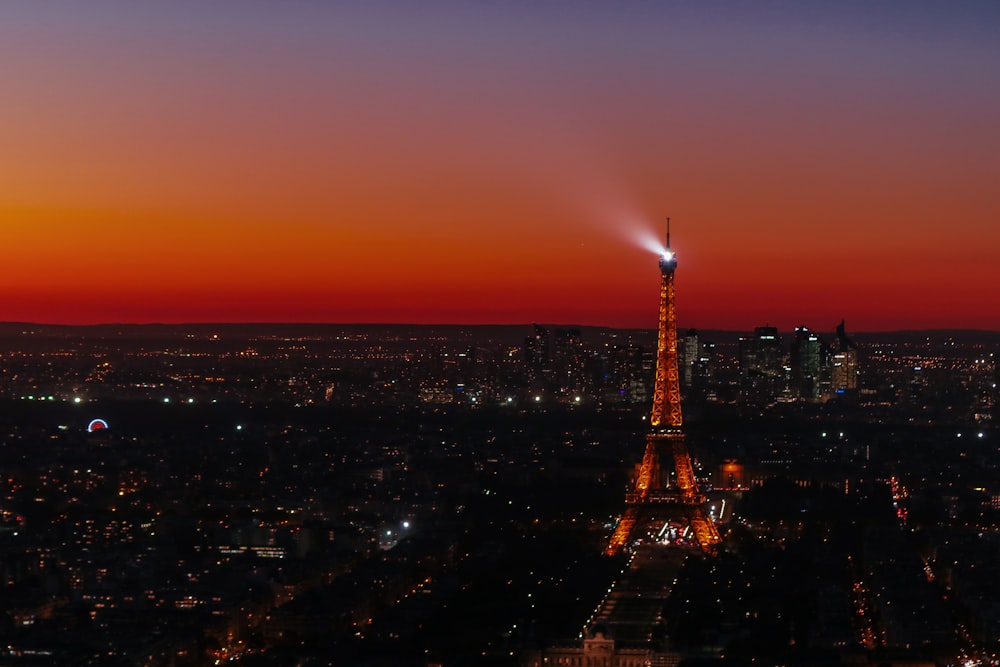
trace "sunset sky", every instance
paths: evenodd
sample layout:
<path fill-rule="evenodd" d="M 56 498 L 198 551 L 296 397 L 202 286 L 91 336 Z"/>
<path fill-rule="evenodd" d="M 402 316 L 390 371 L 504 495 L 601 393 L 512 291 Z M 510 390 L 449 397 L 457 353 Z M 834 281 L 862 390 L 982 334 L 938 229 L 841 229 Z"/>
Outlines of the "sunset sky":
<path fill-rule="evenodd" d="M 672 218 L 681 326 L 746 330 L 765 323 L 829 331 L 844 317 L 851 331 L 949 327 L 1000 329 L 1000 2 L 609 1 L 397 2 L 243 1 L 89 2 L 4 2 L 0 15 L 0 320 L 60 323 L 137 322 L 287 322 L 568 323 L 655 327 L 658 280 L 656 257 L 640 239 L 662 236 L 665 216 Z"/>

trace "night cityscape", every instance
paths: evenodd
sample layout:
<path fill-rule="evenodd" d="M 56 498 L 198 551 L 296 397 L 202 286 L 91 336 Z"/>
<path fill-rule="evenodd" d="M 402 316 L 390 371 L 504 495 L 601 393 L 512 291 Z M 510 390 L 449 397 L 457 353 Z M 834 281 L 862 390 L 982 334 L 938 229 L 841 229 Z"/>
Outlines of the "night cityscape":
<path fill-rule="evenodd" d="M 1000 4 L 994 0 L 841 2 L 787 0 L 402 2 L 51 0 L 0 5 L 0 486 L 0 667 L 800 667 L 1000 667 L 1000 130 Z"/>
<path fill-rule="evenodd" d="M 656 331 L 537 326 L 133 325 L 78 327 L 2 325 L 3 478 L 3 664 L 199 665 L 204 664 L 515 665 L 579 638 L 630 554 L 605 555 L 647 429 L 656 356 Z M 995 584 L 1000 514 L 996 334 L 976 332 L 862 333 L 761 328 L 745 333 L 683 331 L 677 347 L 688 440 L 698 486 L 712 504 L 722 541 L 713 557 L 677 546 L 684 561 L 656 624 L 676 660 L 745 664 L 947 664 L 993 656 L 997 648 L 1000 595 Z M 845 377 L 836 364 L 846 346 L 850 371 Z"/>

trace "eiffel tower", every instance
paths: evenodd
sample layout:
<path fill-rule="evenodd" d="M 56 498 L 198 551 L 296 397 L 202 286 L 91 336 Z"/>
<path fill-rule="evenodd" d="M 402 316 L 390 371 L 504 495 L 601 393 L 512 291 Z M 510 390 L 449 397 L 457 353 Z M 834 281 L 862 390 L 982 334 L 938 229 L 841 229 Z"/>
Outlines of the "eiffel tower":
<path fill-rule="evenodd" d="M 626 510 L 617 524 L 605 552 L 611 555 L 617 553 L 636 538 L 637 531 L 646 528 L 653 521 L 683 516 L 700 548 L 707 553 L 714 553 L 720 537 L 713 521 L 704 511 L 705 499 L 698 490 L 688 449 L 683 431 L 678 363 L 674 279 L 677 261 L 671 248 L 668 217 L 665 250 L 658 260 L 661 276 L 659 311 L 657 357 L 650 430 L 647 435 L 645 452 L 633 485 L 626 495 Z M 668 485 L 671 459 L 676 481 L 673 486 Z"/>

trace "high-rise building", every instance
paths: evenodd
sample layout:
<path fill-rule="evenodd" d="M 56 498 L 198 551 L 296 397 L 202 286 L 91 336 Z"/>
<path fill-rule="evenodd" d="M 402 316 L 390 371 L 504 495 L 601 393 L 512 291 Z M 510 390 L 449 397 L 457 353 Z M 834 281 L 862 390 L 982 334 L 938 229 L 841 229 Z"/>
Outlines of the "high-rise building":
<path fill-rule="evenodd" d="M 739 344 L 740 356 L 740 376 L 746 380 L 761 376 L 773 378 L 781 377 L 784 354 L 782 344 L 782 340 L 776 327 L 766 326 L 755 327 L 753 336 L 740 338 Z"/>
<path fill-rule="evenodd" d="M 554 331 L 551 349 L 551 380 L 559 390 L 565 391 L 570 390 L 577 392 L 581 390 L 583 384 L 584 366 L 584 356 L 581 332 L 579 328 L 559 328 Z"/>
<path fill-rule="evenodd" d="M 717 351 L 715 342 L 702 340 L 696 329 L 689 329 L 681 341 L 680 354 L 681 386 L 689 392 L 684 396 L 688 398 L 695 394 L 703 395 L 715 381 Z"/>
<path fill-rule="evenodd" d="M 716 378 L 717 360 L 718 353 L 716 347 L 716 343 L 712 341 L 701 341 L 698 362 L 696 366 L 696 370 L 695 377 L 703 380 L 707 383 L 714 383 Z"/>
<path fill-rule="evenodd" d="M 739 338 L 739 362 L 742 398 L 749 403 L 771 403 L 786 390 L 785 355 L 781 337 L 776 327 L 768 326 L 760 326 L 755 328 L 753 335 Z"/>
<path fill-rule="evenodd" d="M 525 369 L 529 381 L 536 387 L 550 389 L 557 392 L 578 391 L 583 387 L 585 374 L 581 331 L 577 328 L 558 328 L 553 331 L 534 323 L 535 333 L 525 339 L 524 352 Z"/>
<path fill-rule="evenodd" d="M 693 386 L 701 351 L 698 333 L 696 329 L 689 329 L 686 333 L 683 339 L 683 343 L 681 361 L 682 370 L 681 379 L 685 387 L 689 388 Z"/>
<path fill-rule="evenodd" d="M 529 380 L 533 383 L 540 383 L 550 371 L 551 359 L 551 342 L 549 330 L 537 324 L 534 324 L 535 334 L 525 339 L 524 353 L 525 357 L 525 366 Z"/>
<path fill-rule="evenodd" d="M 857 348 L 853 341 L 846 336 L 844 319 L 836 328 L 836 339 L 832 356 L 831 379 L 831 386 L 834 392 L 842 393 L 857 390 L 859 373 Z"/>
<path fill-rule="evenodd" d="M 821 373 L 823 369 L 824 345 L 818 335 L 811 331 L 805 326 L 799 326 L 795 330 L 790 356 L 793 395 L 809 400 L 819 399 L 821 391 Z"/>

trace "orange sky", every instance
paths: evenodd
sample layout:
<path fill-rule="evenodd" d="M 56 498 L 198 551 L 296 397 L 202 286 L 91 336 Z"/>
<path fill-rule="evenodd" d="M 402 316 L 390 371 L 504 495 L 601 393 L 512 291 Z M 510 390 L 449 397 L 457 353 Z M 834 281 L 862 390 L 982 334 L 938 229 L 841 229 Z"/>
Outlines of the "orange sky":
<path fill-rule="evenodd" d="M 122 321 L 531 322 L 653 326 L 656 318 L 657 258 L 632 240 L 639 233 L 662 235 L 663 217 L 672 216 L 678 257 L 678 306 L 683 327 L 746 329 L 764 323 L 828 330 L 845 317 L 851 330 L 946 327 L 1000 328 L 1000 129 L 1000 17 L 990 4 L 971 3 L 950 11 L 929 3 L 887 3 L 876 13 L 848 3 L 825 10 L 765 1 L 752 14 L 729 1 L 674 9 L 655 3 L 499 3 L 486 10 L 457 3 L 377 3 L 351 10 L 314 3 L 247 3 L 236 11 L 184 1 L 156 7 L 111 1 L 0 7 L 0 224 L 6 249 L 0 283 L 0 320 L 75 323 Z"/>

